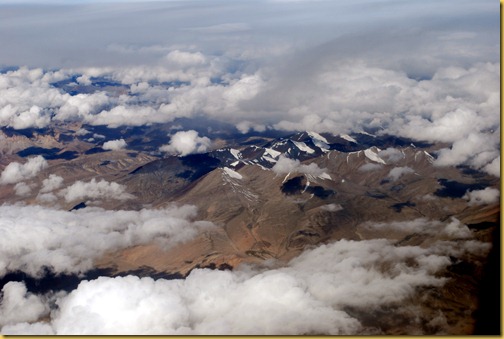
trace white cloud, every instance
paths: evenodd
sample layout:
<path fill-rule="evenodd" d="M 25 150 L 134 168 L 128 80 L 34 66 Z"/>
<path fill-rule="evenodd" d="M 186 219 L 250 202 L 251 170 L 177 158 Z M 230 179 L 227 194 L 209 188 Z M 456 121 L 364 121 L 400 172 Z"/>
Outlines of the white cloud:
<path fill-rule="evenodd" d="M 336 212 L 344 209 L 343 208 L 340 204 L 336 204 L 332 203 L 334 204 L 328 204 L 321 207 L 321 209 L 327 211 L 332 212 Z"/>
<path fill-rule="evenodd" d="M 199 65 L 206 63 L 206 59 L 204 55 L 200 52 L 195 53 L 182 51 L 178 50 L 173 50 L 166 56 L 166 60 L 170 63 L 172 63 L 180 67 L 187 67 Z"/>
<path fill-rule="evenodd" d="M 125 140 L 123 139 L 119 139 L 115 140 L 111 140 L 104 143 L 102 147 L 105 150 L 118 150 L 126 148 L 127 144 Z"/>
<path fill-rule="evenodd" d="M 112 99 L 108 97 L 106 93 L 102 92 L 97 92 L 95 93 L 87 94 L 81 93 L 71 96 L 62 95 L 61 99 L 62 103 L 60 104 L 56 114 L 53 119 L 57 121 L 66 121 L 85 120 L 90 115 L 95 114 L 108 105 L 113 103 Z M 84 129 L 81 133 L 86 131 Z"/>
<path fill-rule="evenodd" d="M 414 170 L 411 168 L 407 166 L 403 167 L 396 167 L 390 170 L 387 177 L 391 179 L 392 181 L 396 181 L 397 180 L 402 176 L 409 173 L 414 173 Z"/>
<path fill-rule="evenodd" d="M 244 134 L 247 133 L 251 130 L 257 131 L 258 132 L 263 132 L 266 130 L 266 126 L 262 124 L 259 124 L 248 121 L 242 121 L 238 123 L 237 122 L 236 127 L 240 132 Z"/>
<path fill-rule="evenodd" d="M 440 166 L 452 166 L 464 163 L 472 164 L 474 168 L 479 169 L 489 166 L 499 157 L 499 152 L 497 146 L 499 142 L 498 138 L 498 133 L 488 134 L 475 133 L 473 132 L 454 142 L 450 148 L 445 148 L 440 150 L 434 164 Z"/>
<path fill-rule="evenodd" d="M 500 173 L 501 169 L 500 164 L 500 155 L 497 157 L 489 163 L 485 165 L 485 166 L 481 168 L 488 173 L 497 177 L 500 177 Z"/>
<path fill-rule="evenodd" d="M 443 232 L 445 234 L 451 237 L 456 238 L 468 238 L 472 237 L 472 233 L 468 227 L 460 222 L 457 218 L 452 218 L 450 223 L 449 223 L 444 227 Z"/>
<path fill-rule="evenodd" d="M 21 196 L 26 196 L 30 194 L 31 192 L 31 187 L 25 183 L 23 182 L 18 182 L 14 187 L 15 193 L 16 195 Z"/>
<path fill-rule="evenodd" d="M 85 74 L 77 78 L 76 80 L 79 84 L 84 85 L 91 85 L 92 83 L 89 76 Z"/>
<path fill-rule="evenodd" d="M 42 183 L 42 188 L 40 189 L 40 193 L 47 193 L 55 190 L 61 187 L 63 183 L 64 179 L 60 176 L 54 174 L 50 174 L 48 178 L 44 179 Z"/>
<path fill-rule="evenodd" d="M 166 116 L 157 112 L 154 108 L 147 106 L 138 106 L 118 105 L 109 110 L 104 110 L 94 115 L 86 115 L 84 120 L 92 125 L 106 125 L 113 128 L 125 125 L 132 126 L 139 126 L 151 123 L 157 123 L 168 122 L 174 119 L 175 117 Z"/>
<path fill-rule="evenodd" d="M 208 229 L 211 225 L 209 222 L 191 221 L 196 215 L 196 208 L 192 206 L 171 207 L 157 210 L 144 209 L 139 211 L 108 211 L 97 208 L 87 208 L 71 212 L 36 206 L 14 206 L 2 205 L 0 211 L 0 276 L 19 270 L 33 276 L 41 274 L 45 266 L 56 273 L 78 273 L 87 271 L 93 267 L 93 261 L 108 251 L 156 241 L 163 247 L 186 241 L 196 236 L 200 230 Z"/>
<path fill-rule="evenodd" d="M 398 231 L 404 234 L 410 234 L 415 233 L 441 236 L 448 237 L 451 239 L 455 238 L 466 239 L 472 238 L 473 235 L 470 229 L 456 218 L 452 218 L 447 224 L 439 221 L 429 220 L 425 218 L 418 218 L 416 219 L 407 221 L 391 222 L 380 223 L 370 222 L 365 222 L 364 227 L 368 229 L 381 230 L 389 230 Z"/>
<path fill-rule="evenodd" d="M 101 91 L 70 96 L 53 87 L 50 82 L 53 78 L 68 75 L 71 71 L 45 72 L 39 69 L 23 69 L 0 74 L 0 125 L 17 128 L 46 126 L 50 121 L 52 112 L 57 112 L 52 119 L 59 121 L 81 121 L 94 125 L 105 125 L 112 127 L 170 122 L 179 117 L 192 117 L 199 114 L 233 123 L 244 133 L 250 130 L 263 131 L 269 128 L 339 133 L 347 133 L 365 128 L 378 128 L 384 133 L 433 142 L 448 142 L 451 146 L 440 151 L 436 164 L 443 166 L 466 164 L 496 175 L 499 139 L 499 117 L 495 113 L 499 108 L 499 63 L 475 63 L 465 68 L 450 66 L 438 68 L 430 80 L 417 81 L 410 78 L 404 72 L 360 59 L 329 59 L 325 56 L 316 56 L 311 52 L 288 61 L 283 67 L 255 66 L 242 72 L 228 73 L 227 67 L 231 60 L 201 52 L 174 50 L 168 55 L 171 61 L 142 67 L 81 69 L 82 76 L 105 75 L 130 87 L 132 93 L 113 96 Z M 150 83 L 171 81 L 185 83 L 167 87 Z M 394 162 L 400 155 L 396 152 L 388 154 Z M 182 69 L 173 66 L 181 63 L 185 65 Z M 297 63 L 311 66 L 301 68 Z M 212 82 L 217 77 L 221 82 Z M 473 86 L 476 82 L 484 85 Z"/>
<path fill-rule="evenodd" d="M 341 240 L 305 251 L 285 267 L 277 268 L 239 267 L 232 271 L 194 269 L 185 280 L 156 280 L 131 276 L 111 278 L 101 277 L 95 280 L 82 282 L 77 289 L 57 300 L 58 309 L 51 313 L 49 324 L 54 334 L 162 334 L 166 335 L 205 334 L 209 335 L 242 334 L 268 335 L 323 334 L 365 334 L 377 329 L 363 327 L 359 319 L 359 313 L 367 314 L 387 307 L 394 315 L 401 316 L 411 305 L 411 299 L 421 303 L 421 298 L 415 296 L 419 287 L 440 288 L 447 280 L 438 276 L 451 262 L 449 256 L 478 251 L 481 247 L 481 243 L 467 241 L 467 248 L 457 248 L 454 242 L 442 242 L 430 249 L 417 246 L 395 246 L 393 242 L 383 239 L 357 241 Z M 41 327 L 41 322 L 29 325 L 5 326 L 2 330 L 3 334 L 22 329 L 24 334 L 35 333 L 39 330 L 48 331 L 47 327 Z M 354 309 L 353 315 L 346 312 L 348 308 Z M 425 322 L 432 319 L 425 317 Z"/>
<path fill-rule="evenodd" d="M 35 157 L 29 158 L 27 162 L 23 164 L 16 162 L 12 162 L 7 165 L 1 174 L 0 179 L 0 184 L 12 184 L 20 182 L 34 177 L 40 172 L 44 169 L 48 167 L 48 162 L 40 155 Z"/>
<path fill-rule="evenodd" d="M 359 167 L 358 171 L 365 172 L 377 170 L 383 168 L 383 165 L 376 163 L 367 163 Z"/>
<path fill-rule="evenodd" d="M 405 158 L 405 154 L 399 149 L 390 147 L 388 149 L 382 150 L 378 152 L 378 156 L 387 160 L 388 163 L 395 163 Z"/>
<path fill-rule="evenodd" d="M 38 201 L 43 203 L 50 204 L 57 202 L 58 198 L 54 193 L 50 192 L 51 193 L 39 193 L 36 198 Z"/>
<path fill-rule="evenodd" d="M 470 205 L 481 205 L 497 203 L 499 200 L 500 195 L 500 191 L 497 189 L 489 187 L 484 188 L 486 189 L 481 190 L 477 190 L 469 191 L 465 194 L 463 198 L 468 200 Z"/>
<path fill-rule="evenodd" d="M 98 181 L 94 178 L 88 182 L 78 181 L 66 188 L 60 191 L 59 195 L 63 196 L 67 202 L 85 199 L 109 199 L 124 200 L 131 199 L 133 196 L 125 191 L 126 187 L 114 182 L 109 182 L 103 179 Z"/>
<path fill-rule="evenodd" d="M 49 313 L 49 306 L 38 296 L 27 292 L 27 289 L 24 283 L 11 281 L 2 287 L 2 296 L 0 306 L 0 327 L 21 322 L 33 322 L 39 320 L 41 316 L 45 315 Z"/>
<path fill-rule="evenodd" d="M 321 169 L 316 163 L 311 163 L 307 165 L 301 164 L 299 160 L 287 158 L 284 156 L 282 154 L 272 169 L 277 174 L 293 173 L 310 174 L 308 175 L 318 176 L 327 175 L 325 168 Z"/>
<path fill-rule="evenodd" d="M 170 153 L 178 154 L 184 156 L 193 153 L 202 153 L 207 151 L 211 144 L 210 138 L 204 137 L 199 137 L 198 132 L 193 130 L 187 131 L 181 131 L 176 133 L 172 136 L 169 144 L 160 147 L 160 151 Z"/>

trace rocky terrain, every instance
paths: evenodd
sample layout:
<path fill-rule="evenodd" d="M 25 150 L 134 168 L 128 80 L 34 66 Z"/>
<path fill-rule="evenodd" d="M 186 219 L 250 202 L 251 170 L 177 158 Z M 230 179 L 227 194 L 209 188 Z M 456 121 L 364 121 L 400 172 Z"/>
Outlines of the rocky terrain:
<path fill-rule="evenodd" d="M 278 137 L 265 135 L 245 136 L 240 139 L 224 137 L 207 152 L 182 156 L 160 154 L 150 147 L 162 143 L 154 132 L 115 131 L 130 145 L 140 135 L 147 146 L 143 149 L 139 146 L 104 151 L 103 142 L 113 136 L 107 135 L 99 139 L 77 136 L 76 132 L 89 126 L 54 127 L 49 133 L 3 131 L 0 138 L 1 170 L 14 161 L 21 163 L 33 157 L 43 155 L 48 165 L 22 183 L 29 189 L 21 190 L 18 183 L 0 185 L 0 201 L 4 204 L 18 203 L 61 207 L 64 211 L 96 206 L 112 210 L 137 210 L 190 204 L 198 207 L 195 219 L 208 221 L 217 226 L 202 232 L 192 239 L 167 248 L 157 240 L 117 250 L 108 251 L 94 261 L 94 267 L 112 276 L 134 273 L 141 276 L 184 277 L 197 268 L 229 270 L 244 264 L 260 265 L 270 262 L 280 267 L 310 248 L 344 239 L 351 241 L 386 239 L 397 247 L 416 247 L 428 249 L 445 246 L 451 247 L 450 262 L 435 273 L 446 282 L 438 287 L 419 287 L 403 302 L 375 310 L 371 317 L 364 308 L 349 306 L 344 308 L 347 313 L 359 319 L 366 329 L 363 333 L 405 334 L 410 333 L 474 333 L 486 312 L 483 293 L 488 284 L 489 254 L 498 251 L 499 202 L 473 201 L 468 192 L 499 187 L 497 178 L 463 167 L 442 167 L 434 165 L 436 152 L 442 145 L 414 143 L 410 140 L 364 133 L 349 135 L 320 134 L 311 132 L 295 133 Z M 111 195 L 71 194 L 64 187 L 79 182 L 108 182 Z M 43 189 L 50 174 L 62 178 L 57 190 Z M 393 263 L 385 261 L 377 269 L 387 273 Z M 413 268 L 420 264 L 413 258 L 405 264 Z M 468 249 L 472 241 L 478 249 Z"/>

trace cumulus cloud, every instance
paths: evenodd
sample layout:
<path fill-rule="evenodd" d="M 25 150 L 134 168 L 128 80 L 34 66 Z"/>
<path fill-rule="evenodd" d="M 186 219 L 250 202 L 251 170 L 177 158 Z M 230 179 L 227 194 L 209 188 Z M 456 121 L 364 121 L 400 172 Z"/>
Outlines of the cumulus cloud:
<path fill-rule="evenodd" d="M 103 179 L 98 181 L 94 178 L 88 182 L 78 181 L 66 188 L 60 191 L 59 195 L 63 196 L 67 202 L 85 199 L 109 199 L 124 200 L 131 199 L 133 196 L 125 191 L 126 187 L 114 182 L 109 182 Z"/>
<path fill-rule="evenodd" d="M 31 187 L 25 183 L 23 182 L 19 182 L 14 186 L 15 194 L 19 196 L 26 196 L 30 194 L 31 192 Z"/>
<path fill-rule="evenodd" d="M 55 190 L 61 187 L 63 183 L 64 179 L 60 176 L 54 174 L 50 174 L 48 178 L 44 179 L 42 183 L 42 188 L 40 189 L 40 193 L 47 193 Z"/>
<path fill-rule="evenodd" d="M 8 126 L 15 129 L 36 128 L 46 127 L 51 121 L 51 115 L 55 112 L 53 120 L 75 120 L 95 111 L 109 102 L 108 98 L 105 93 L 79 94 L 72 96 L 67 93 L 63 93 L 50 84 L 55 81 L 61 80 L 69 76 L 67 71 L 60 71 L 46 72 L 39 68 L 33 69 L 23 67 L 17 70 L 0 74 L 0 126 Z"/>
<path fill-rule="evenodd" d="M 494 160 L 482 167 L 482 169 L 488 173 L 497 177 L 500 177 L 500 173 L 501 169 L 500 164 L 500 154 L 499 156 L 494 159 Z"/>
<path fill-rule="evenodd" d="M 262 124 L 255 123 L 248 121 L 242 121 L 238 123 L 237 122 L 236 127 L 240 132 L 244 134 L 250 132 L 248 131 L 253 130 L 259 132 L 263 132 L 266 130 L 266 126 Z"/>
<path fill-rule="evenodd" d="M 307 165 L 303 164 L 297 159 L 291 159 L 281 155 L 279 159 L 272 169 L 275 173 L 279 174 L 292 173 L 296 173 L 307 174 L 315 176 L 320 176 L 327 175 L 327 169 L 322 169 L 315 163 L 311 163 Z"/>
<path fill-rule="evenodd" d="M 41 316 L 45 315 L 49 313 L 49 307 L 41 297 L 28 292 L 24 283 L 11 281 L 4 285 L 2 292 L 2 296 L 0 304 L 0 329 L 2 326 L 25 322 L 33 322 L 39 320 Z"/>
<path fill-rule="evenodd" d="M 434 163 L 435 165 L 444 166 L 452 166 L 463 163 L 467 163 L 478 169 L 484 168 L 486 166 L 493 166 L 489 164 L 497 161 L 500 153 L 498 149 L 499 140 L 497 133 L 487 134 L 476 133 L 472 132 L 465 136 L 459 140 L 455 141 L 451 147 L 442 149 L 438 152 L 438 156 Z"/>
<path fill-rule="evenodd" d="M 193 153 L 202 153 L 208 150 L 211 144 L 210 138 L 204 137 L 200 137 L 197 131 L 191 130 L 187 131 L 181 131 L 176 133 L 172 136 L 169 144 L 160 147 L 160 151 L 164 152 L 177 154 L 183 156 Z"/>
<path fill-rule="evenodd" d="M 79 84 L 84 85 L 91 85 L 92 83 L 88 75 L 85 74 L 77 78 L 76 80 Z"/>
<path fill-rule="evenodd" d="M 16 162 L 12 162 L 7 165 L 3 171 L 0 176 L 0 184 L 12 184 L 20 182 L 34 177 L 43 170 L 48 167 L 47 161 L 41 156 L 37 156 L 35 157 L 29 158 L 27 162 L 23 164 Z"/>
<path fill-rule="evenodd" d="M 403 167 L 396 167 L 390 170 L 387 177 L 391 180 L 394 181 L 398 180 L 400 177 L 406 174 L 410 173 L 414 173 L 414 170 L 411 168 L 407 166 Z"/>
<path fill-rule="evenodd" d="M 39 276 L 46 267 L 56 273 L 78 273 L 87 271 L 93 267 L 93 261 L 107 251 L 148 243 L 154 241 L 165 247 L 188 240 L 196 236 L 200 230 L 208 229 L 212 225 L 208 222 L 192 221 L 196 214 L 196 208 L 192 206 L 171 207 L 157 210 L 144 209 L 139 211 L 108 211 L 97 208 L 87 208 L 71 212 L 35 206 L 14 206 L 2 205 L 0 209 L 0 232 L 2 236 L 0 240 L 0 277 L 12 271 L 21 271 L 33 276 Z"/>
<path fill-rule="evenodd" d="M 463 198 L 469 200 L 468 205 L 481 205 L 497 203 L 499 200 L 500 195 L 500 191 L 497 189 L 489 187 L 484 188 L 486 189 L 481 190 L 477 190 L 469 191 L 465 194 Z"/>
<path fill-rule="evenodd" d="M 119 139 L 115 140 L 111 140 L 104 143 L 102 147 L 105 150 L 117 150 L 124 149 L 127 145 L 126 141 L 123 139 Z"/>
<path fill-rule="evenodd" d="M 341 240 L 305 251 L 282 268 L 239 267 L 233 271 L 223 271 L 204 269 L 194 269 L 185 280 L 157 280 L 132 276 L 111 278 L 101 277 L 95 280 L 81 282 L 77 289 L 57 299 L 58 310 L 52 311 L 48 325 L 54 334 L 163 334 L 167 335 L 204 334 L 210 335 L 265 334 L 289 335 L 300 334 L 325 334 L 336 335 L 373 333 L 377 328 L 366 328 L 359 319 L 361 313 L 369 315 L 385 307 L 397 316 L 406 311 L 405 300 L 412 301 L 418 287 L 440 288 L 447 280 L 438 276 L 451 262 L 449 256 L 457 253 L 457 249 L 445 242 L 441 244 L 434 250 L 417 246 L 395 246 L 393 242 L 383 239 L 357 241 Z M 27 334 L 49 330 L 38 323 L 2 327 L 2 333 L 18 332 Z M 472 242 L 467 248 L 481 246 Z M 347 309 L 354 309 L 351 315 Z"/>

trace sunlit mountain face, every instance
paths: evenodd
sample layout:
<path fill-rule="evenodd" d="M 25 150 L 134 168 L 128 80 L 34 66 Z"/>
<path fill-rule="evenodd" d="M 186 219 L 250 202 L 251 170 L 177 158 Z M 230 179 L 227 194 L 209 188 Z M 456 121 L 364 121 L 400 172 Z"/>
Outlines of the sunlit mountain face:
<path fill-rule="evenodd" d="M 0 334 L 328 335 L 443 335 L 500 334 L 500 182 L 499 7 L 491 1 L 331 1 L 327 0 L 167 1 L 0 1 Z"/>

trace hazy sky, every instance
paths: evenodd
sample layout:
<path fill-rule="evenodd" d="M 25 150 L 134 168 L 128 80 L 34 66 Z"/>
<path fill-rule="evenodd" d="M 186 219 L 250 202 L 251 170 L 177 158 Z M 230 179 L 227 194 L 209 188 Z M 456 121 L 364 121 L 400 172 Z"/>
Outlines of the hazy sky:
<path fill-rule="evenodd" d="M 114 1 L 35 1 L 31 4 L 20 4 L 16 1 L 0 1 L 0 42 L 2 46 L 0 66 L 24 65 L 36 67 L 112 66 L 152 62 L 175 47 L 186 47 L 209 54 L 233 54 L 260 49 L 261 53 L 252 53 L 251 58 L 259 58 L 263 54 L 272 54 L 284 58 L 294 51 L 323 53 L 325 57 L 356 57 L 381 61 L 402 59 L 403 67 L 409 67 L 412 72 L 432 72 L 433 67 L 454 63 L 465 65 L 475 61 L 498 61 L 499 4 L 494 1 L 382 1 L 364 0 L 350 1 L 269 1 L 265 0 L 223 1 L 181 1 L 118 3 Z"/>

